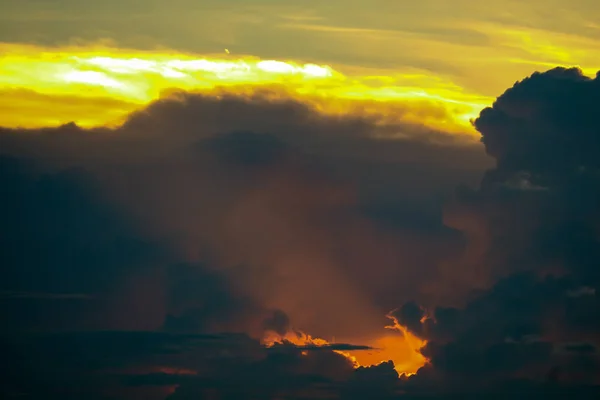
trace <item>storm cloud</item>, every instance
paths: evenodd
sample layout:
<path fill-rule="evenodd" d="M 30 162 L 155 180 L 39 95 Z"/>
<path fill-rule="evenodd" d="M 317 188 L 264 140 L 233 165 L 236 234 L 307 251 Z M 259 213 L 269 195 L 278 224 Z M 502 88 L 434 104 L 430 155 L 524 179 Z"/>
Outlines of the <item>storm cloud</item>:
<path fill-rule="evenodd" d="M 59 347 L 78 339 L 75 360 L 30 391 L 50 394 L 64 378 L 77 382 L 74 398 L 86 387 L 104 386 L 124 398 L 147 398 L 147 387 L 160 387 L 160 398 L 305 398 L 384 399 L 450 395 L 467 396 L 503 388 L 498 398 L 510 398 L 514 393 L 555 394 L 568 385 L 583 398 L 598 381 L 600 255 L 598 207 L 600 198 L 598 97 L 600 78 L 586 78 L 577 69 L 557 69 L 532 75 L 505 92 L 474 121 L 484 145 L 410 123 L 389 123 L 358 115 L 327 116 L 300 102 L 261 91 L 248 95 L 174 92 L 136 112 L 117 128 L 84 129 L 74 124 L 36 130 L 0 129 L 0 176 L 3 195 L 1 240 L 3 341 L 16 359 L 25 360 L 13 372 L 12 392 L 26 391 L 32 376 L 46 376 L 57 364 L 53 361 L 32 370 L 36 357 L 52 360 L 59 356 L 30 349 Z M 392 320 L 408 332 L 394 331 L 401 342 L 409 332 L 427 342 L 420 351 L 429 361 L 416 375 L 399 377 L 392 362 L 357 368 L 345 351 L 375 352 Z M 305 333 L 333 342 L 322 347 L 285 342 L 268 348 L 259 342 L 266 332 L 302 337 Z M 75 363 L 87 365 L 81 372 L 67 366 Z M 148 345 L 138 352 L 129 342 Z M 87 353 L 86 347 L 106 350 Z"/>
<path fill-rule="evenodd" d="M 370 118 L 355 116 L 327 116 L 300 102 L 265 91 L 243 96 L 225 92 L 217 96 L 175 92 L 133 114 L 120 127 L 84 129 L 74 124 L 36 130 L 6 129 L 1 130 L 2 186 L 8 200 L 1 209 L 4 221 L 2 235 L 4 324 L 8 336 L 24 332 L 73 332 L 105 330 L 136 330 L 170 332 L 174 334 L 240 332 L 257 342 L 268 331 L 337 339 L 334 344 L 317 348 L 309 343 L 292 351 L 303 363 L 322 356 L 343 367 L 345 379 L 354 371 L 349 359 L 333 351 L 370 350 L 378 338 L 387 334 L 385 316 L 399 301 L 420 295 L 419 285 L 426 282 L 442 260 L 458 256 L 463 242 L 459 233 L 442 225 L 441 203 L 454 186 L 462 182 L 476 183 L 489 161 L 477 143 L 410 123 L 391 125 Z M 398 297 L 399 284 L 405 294 Z"/>
<path fill-rule="evenodd" d="M 457 276 L 478 277 L 477 284 L 470 296 L 460 305 L 423 308 L 413 302 L 407 303 L 395 313 L 398 321 L 429 342 L 422 351 L 431 361 L 417 375 L 415 380 L 436 380 L 456 389 L 460 387 L 489 387 L 502 382 L 525 380 L 530 382 L 597 385 L 599 373 L 598 344 L 600 303 L 596 294 L 600 281 L 598 266 L 600 261 L 598 205 L 600 182 L 598 164 L 600 129 L 599 111 L 600 77 L 588 78 L 577 69 L 557 68 L 546 72 L 533 74 L 502 94 L 492 106 L 483 110 L 473 125 L 481 132 L 486 151 L 496 159 L 496 166 L 485 173 L 480 189 L 459 191 L 454 201 L 447 206 L 445 217 L 452 225 L 463 229 L 468 240 L 463 263 L 455 266 Z"/>

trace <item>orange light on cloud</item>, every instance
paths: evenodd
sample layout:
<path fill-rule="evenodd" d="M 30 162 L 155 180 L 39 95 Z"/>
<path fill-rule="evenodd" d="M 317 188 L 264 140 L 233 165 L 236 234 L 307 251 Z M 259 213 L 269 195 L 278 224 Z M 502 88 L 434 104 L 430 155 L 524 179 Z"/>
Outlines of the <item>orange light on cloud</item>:
<path fill-rule="evenodd" d="M 373 366 L 390 360 L 394 362 L 395 368 L 399 375 L 413 375 L 429 361 L 419 352 L 427 343 L 409 332 L 405 327 L 401 326 L 395 318 L 388 316 L 393 323 L 384 328 L 390 331 L 374 339 L 366 340 L 364 344 L 373 348 L 366 350 L 342 351 L 335 350 L 335 352 L 348 358 L 355 368 Z M 298 331 L 291 331 L 282 336 L 270 331 L 265 334 L 262 341 L 268 347 L 287 342 L 300 346 L 312 345 L 317 346 L 324 346 L 333 344 L 323 339 Z"/>

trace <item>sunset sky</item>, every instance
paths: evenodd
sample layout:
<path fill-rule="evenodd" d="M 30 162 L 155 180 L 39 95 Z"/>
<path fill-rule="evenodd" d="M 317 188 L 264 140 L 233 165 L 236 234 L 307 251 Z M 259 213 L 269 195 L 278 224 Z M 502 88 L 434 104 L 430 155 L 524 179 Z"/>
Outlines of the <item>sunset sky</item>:
<path fill-rule="evenodd" d="M 0 2 L 0 183 L 4 205 L 0 209 L 0 302 L 1 348 L 9 355 L 0 367 L 0 394 L 18 399 L 352 399 L 482 398 L 493 392 L 506 399 L 525 393 L 538 398 L 593 398 L 600 392 L 600 242 L 600 5 L 591 0 L 406 1 L 144 0 L 7 0 Z"/>
<path fill-rule="evenodd" d="M 89 125 L 114 121 L 140 104 L 159 96 L 160 91 L 169 88 L 199 89 L 235 83 L 281 83 L 291 86 L 290 79 L 300 91 L 353 99 L 420 101 L 426 99 L 442 103 L 464 125 L 509 85 L 535 71 L 558 66 L 580 66 L 585 73 L 593 74 L 600 66 L 598 51 L 600 11 L 593 1 L 566 3 L 562 1 L 498 1 L 476 5 L 472 2 L 431 0 L 414 3 L 383 1 L 302 1 L 292 5 L 275 1 L 220 1 L 210 2 L 182 1 L 110 1 L 96 4 L 77 1 L 9 1 L 0 5 L 1 78 L 0 87 L 3 91 L 23 90 L 2 101 L 3 125 L 28 125 L 74 121 Z M 251 59 L 268 62 L 249 74 L 223 72 L 224 65 Z M 292 62 L 301 69 L 292 74 L 272 61 Z M 46 116 L 45 104 L 52 101 L 56 111 Z M 71 105 L 85 97 L 83 106 L 75 111 Z M 312 68 L 301 70 L 304 64 L 317 64 Z M 202 60 L 217 64 L 190 62 Z"/>

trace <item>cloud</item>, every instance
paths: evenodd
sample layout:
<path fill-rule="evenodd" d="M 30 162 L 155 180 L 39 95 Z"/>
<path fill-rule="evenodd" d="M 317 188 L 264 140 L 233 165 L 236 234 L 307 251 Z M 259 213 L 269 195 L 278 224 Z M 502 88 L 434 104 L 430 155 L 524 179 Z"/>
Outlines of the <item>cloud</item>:
<path fill-rule="evenodd" d="M 46 396 L 57 396 L 49 398 L 76 398 L 80 396 L 93 396 L 90 398 L 107 398 L 122 385 L 118 375 L 135 377 L 146 371 L 162 372 L 176 379 L 180 376 L 189 374 L 184 366 L 189 364 L 193 367 L 205 366 L 222 352 L 239 347 L 242 342 L 246 352 L 261 351 L 260 345 L 248 338 L 228 335 L 174 334 L 162 332 L 124 331 L 101 331 L 81 332 L 33 333 L 18 335 L 2 335 L 0 343 L 6 358 L 3 362 L 3 379 L 0 386 L 2 393 L 19 392 L 31 397 Z M 165 383 L 155 379 L 152 386 L 165 387 Z M 194 356 L 194 364 L 186 360 L 185 354 Z M 238 352 L 238 361 L 243 359 L 243 352 Z"/>
<path fill-rule="evenodd" d="M 299 351 L 329 351 L 334 350 L 341 351 L 364 350 L 372 350 L 372 347 L 363 345 L 357 345 L 344 343 L 340 343 L 319 345 L 312 344 L 308 345 L 296 345 L 289 342 L 285 342 L 282 344 L 276 344 L 270 349 L 277 351 L 283 347 L 292 346 Z"/>
<path fill-rule="evenodd" d="M 26 131 L 6 130 L 2 133 L 3 154 L 31 164 L 53 177 L 62 170 L 79 171 L 81 181 L 101 202 L 118 208 L 127 217 L 114 222 L 128 221 L 136 235 L 161 246 L 150 245 L 151 250 L 163 250 L 174 265 L 184 260 L 224 275 L 230 290 L 270 308 L 286 308 L 297 326 L 310 325 L 327 336 L 363 329 L 362 335 L 380 324 L 390 304 L 364 306 L 373 292 L 389 290 L 390 300 L 396 288 L 380 288 L 380 280 L 365 276 L 364 263 L 368 262 L 391 278 L 403 273 L 416 274 L 427 265 L 434 269 L 437 256 L 426 250 L 434 243 L 447 253 L 459 239 L 434 219 L 440 207 L 433 201 L 423 208 L 421 199 L 432 198 L 459 181 L 475 180 L 487 162 L 472 144 L 431 144 L 444 134 L 413 126 L 378 126 L 371 120 L 358 117 L 332 117 L 323 115 L 300 103 L 284 99 L 274 100 L 259 94 L 244 98 L 226 94 L 219 98 L 195 94 L 177 93 L 131 115 L 122 127 L 86 130 L 70 124 L 59 128 Z M 378 139 L 377 130 L 404 130 L 407 139 Z M 306 309 L 321 309 L 321 322 L 305 314 Z M 26 195 L 43 211 L 42 194 Z M 147 284 L 164 286 L 159 266 L 156 281 Z M 372 320 L 355 327 L 358 314 Z M 395 267 L 401 258 L 410 263 L 400 271 Z M 76 236 L 85 228 L 76 226 L 69 232 Z M 339 319 L 327 323 L 325 315 L 337 315 Z M 477 163 L 472 167 L 466 165 L 465 156 Z M 423 239 L 411 234 L 417 226 Z M 333 301 L 330 290 L 338 293 L 340 299 Z M 349 258 L 346 248 L 356 249 Z M 392 204 L 397 198 L 405 204 Z M 349 301 L 344 308 L 338 301 Z M 344 309 L 353 310 L 342 316 Z M 55 200 L 62 205 L 69 201 Z"/>
<path fill-rule="evenodd" d="M 600 78 L 590 78 L 583 75 L 579 69 L 556 68 L 544 73 L 537 73 L 518 83 L 498 98 L 492 107 L 486 108 L 475 122 L 475 126 L 481 133 L 487 152 L 497 160 L 499 170 L 514 172 L 521 170 L 526 170 L 533 174 L 553 173 L 554 174 L 567 173 L 579 168 L 598 168 L 597 154 L 600 150 L 600 140 L 597 136 L 596 131 L 598 124 L 596 113 L 597 104 L 600 97 Z"/>
<path fill-rule="evenodd" d="M 447 207 L 445 219 L 466 234 L 467 242 L 462 263 L 452 264 L 452 273 L 460 288 L 474 282 L 472 294 L 457 305 L 440 304 L 425 310 L 413 302 L 406 303 L 393 315 L 407 328 L 428 341 L 423 353 L 431 362 L 417 374 L 416 381 L 432 379 L 457 390 L 462 384 L 471 387 L 495 387 L 505 381 L 526 379 L 531 382 L 560 382 L 564 384 L 597 384 L 598 358 L 594 350 L 597 345 L 600 303 L 595 295 L 600 284 L 597 266 L 600 259 L 599 247 L 598 190 L 600 182 L 597 161 L 600 126 L 595 110 L 599 94 L 598 78 L 587 78 L 577 69 L 556 68 L 543 73 L 537 73 L 517 83 L 503 94 L 474 121 L 489 154 L 496 158 L 496 166 L 485 174 L 479 190 L 459 192 L 455 201 Z M 528 186 L 505 184 L 525 176 L 528 180 Z M 532 185 L 543 186 L 544 190 L 531 190 Z"/>
<path fill-rule="evenodd" d="M 8 291 L 6 292 L 0 292 L 0 297 L 7 298 L 13 298 L 36 299 L 45 299 L 68 300 L 89 300 L 94 298 L 90 296 L 82 293 L 46 293 L 24 292 L 14 292 Z"/>
<path fill-rule="evenodd" d="M 87 364 L 109 368 L 95 375 L 86 370 L 76 375 L 77 387 L 108 387 L 112 392 L 146 390 L 153 384 L 172 399 L 219 395 L 232 398 L 401 398 L 481 395 L 492 391 L 508 398 L 524 391 L 534 396 L 559 396 L 566 387 L 582 396 L 596 394 L 600 325 L 598 219 L 599 182 L 596 140 L 599 125 L 593 114 L 598 79 L 586 78 L 577 70 L 558 69 L 532 75 L 508 90 L 474 122 L 487 152 L 497 163 L 492 168 L 481 147 L 413 123 L 388 123 L 362 116 L 327 116 L 300 102 L 260 92 L 242 95 L 224 92 L 217 96 L 176 92 L 130 115 L 121 127 L 84 129 L 74 124 L 37 130 L 3 129 L 0 133 L 2 185 L 10 195 L 0 212 L 8 223 L 0 239 L 7 252 L 2 291 L 24 293 L 86 293 L 91 299 L 4 298 L 3 318 L 12 331 L 92 330 L 92 336 L 57 334 L 65 343 L 84 342 L 74 357 L 89 357 Z M 395 361 L 356 368 L 352 358 L 367 360 L 389 336 L 387 312 L 391 318 L 403 328 L 392 338 L 411 348 L 410 333 L 427 342 L 420 352 L 430 361 L 413 376 L 399 378 L 396 366 L 413 360 L 410 355 L 381 352 Z M 258 341 L 269 331 L 285 339 L 300 334 L 306 343 L 285 342 L 267 348 Z M 49 373 L 26 365 L 13 374 L 21 383 Z M 152 331 L 145 333 L 97 334 L 97 329 Z M 231 333 L 190 343 L 193 334 L 213 334 Z M 35 346 L 22 344 L 10 353 L 17 357 Z M 332 341 L 321 346 L 302 332 Z M 458 185 L 481 182 L 478 189 Z M 83 338 L 99 335 L 98 343 Z M 38 393 L 50 390 L 46 381 Z M 47 356 L 49 366 L 58 357 Z"/>
<path fill-rule="evenodd" d="M 31 397 L 42 395 L 72 398 L 79 396 L 96 396 L 94 398 L 146 398 L 153 389 L 155 398 L 164 398 L 170 394 L 172 399 L 205 396 L 212 392 L 224 396 L 275 396 L 279 393 L 303 393 L 325 389 L 329 393 L 335 393 L 351 381 L 354 387 L 365 389 L 374 385 L 370 378 L 382 379 L 393 385 L 398 376 L 390 363 L 376 367 L 356 370 L 345 356 L 331 351 L 337 349 L 364 349 L 357 345 L 334 345 L 324 348 L 307 346 L 299 347 L 287 344 L 268 349 L 244 335 L 225 334 L 219 335 L 179 334 L 159 332 L 102 331 L 98 332 L 76 332 L 11 336 L 2 336 L 0 344 L 7 358 L 3 365 L 10 366 L 3 375 L 1 388 L 24 393 Z"/>
<path fill-rule="evenodd" d="M 272 314 L 266 318 L 263 322 L 263 326 L 266 331 L 272 331 L 276 333 L 281 336 L 284 336 L 287 332 L 291 330 L 291 327 L 289 318 L 283 311 L 279 310 L 274 310 Z"/>
<path fill-rule="evenodd" d="M 2 230 L 3 266 L 3 291 L 25 293 L 85 293 L 91 300 L 72 299 L 59 302 L 44 296 L 3 299 L 3 328 L 13 334 L 24 331 L 149 330 L 174 334 L 240 332 L 249 340 L 209 354 L 220 360 L 217 364 L 189 365 L 196 350 L 170 361 L 176 367 L 199 371 L 203 379 L 186 377 L 175 396 L 199 390 L 224 390 L 224 382 L 236 382 L 237 390 L 299 390 L 308 382 L 328 380 L 327 390 L 339 391 L 339 381 L 347 382 L 355 372 L 347 352 L 361 360 L 360 352 L 381 352 L 381 361 L 394 360 L 416 370 L 402 335 L 392 337 L 401 344 L 389 350 L 379 348 L 380 337 L 388 337 L 386 313 L 404 299 L 421 296 L 420 285 L 428 281 L 442 260 L 460 254 L 461 236 L 441 224 L 441 200 L 458 182 L 476 182 L 489 161 L 478 144 L 450 138 L 448 134 L 413 123 L 388 123 L 364 116 L 326 115 L 305 104 L 266 92 L 239 95 L 222 91 L 216 95 L 175 92 L 130 115 L 121 127 L 84 129 L 74 124 L 38 129 L 0 129 L 2 184 L 8 194 L 0 212 L 6 222 Z M 266 330 L 280 334 L 295 331 L 309 332 L 313 337 L 336 338 L 335 342 L 320 348 L 310 343 L 281 352 L 253 351 Z M 139 360 L 133 354 L 130 361 L 145 367 L 161 364 L 163 359 Z M 275 376 L 282 380 L 280 389 L 265 387 Z M 30 378 L 38 371 L 24 369 L 21 374 Z M 249 358 L 256 364 L 233 365 Z"/>

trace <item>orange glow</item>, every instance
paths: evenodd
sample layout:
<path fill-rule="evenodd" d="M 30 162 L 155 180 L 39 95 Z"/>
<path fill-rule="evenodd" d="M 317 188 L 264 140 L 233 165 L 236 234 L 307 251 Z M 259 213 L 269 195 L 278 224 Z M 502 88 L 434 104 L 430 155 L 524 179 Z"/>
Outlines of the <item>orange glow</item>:
<path fill-rule="evenodd" d="M 411 333 L 392 316 L 388 316 L 392 323 L 384 328 L 388 329 L 388 333 L 365 343 L 373 348 L 373 350 L 359 351 L 354 351 L 350 353 L 360 365 L 365 366 L 375 365 L 390 360 L 394 362 L 395 368 L 399 375 L 413 375 L 423 366 L 429 361 L 420 353 L 420 349 L 426 345 L 426 341 L 422 340 Z"/>
<path fill-rule="evenodd" d="M 288 342 L 298 346 L 304 346 L 308 345 L 323 346 L 331 344 L 324 339 L 312 337 L 312 336 L 300 331 L 289 331 L 284 335 L 282 336 L 272 331 L 267 331 L 262 339 L 262 343 L 270 348 L 276 344 L 281 344 L 285 342 Z"/>
<path fill-rule="evenodd" d="M 323 346 L 330 345 L 331 343 L 321 338 L 317 338 L 300 331 L 290 331 L 282 336 L 269 330 L 262 339 L 262 343 L 268 347 L 271 347 L 277 344 L 290 343 L 299 346 L 313 345 L 316 346 Z M 361 366 L 353 355 L 348 352 L 335 350 L 333 351 L 344 356 L 350 361 L 355 369 Z M 301 355 L 307 355 L 308 351 L 303 351 Z"/>
<path fill-rule="evenodd" d="M 413 335 L 392 316 L 388 316 L 393 323 L 385 328 L 393 332 L 391 332 L 371 340 L 367 340 L 364 344 L 373 347 L 373 350 L 334 351 L 348 358 L 355 368 L 362 366 L 373 366 L 390 360 L 394 362 L 395 368 L 399 375 L 413 375 L 429 361 L 418 351 L 426 345 L 425 341 Z M 286 342 L 301 346 L 309 345 L 322 346 L 332 344 L 324 339 L 314 337 L 299 331 L 294 332 L 290 331 L 281 336 L 273 332 L 267 332 L 262 341 L 268 347 Z"/>
<path fill-rule="evenodd" d="M 166 91 L 176 89 L 214 94 L 216 89 L 245 93 L 266 86 L 279 93 L 307 103 L 326 113 L 346 113 L 374 115 L 382 119 L 416 122 L 455 133 L 473 133 L 469 122 L 491 99 L 466 93 L 457 85 L 430 77 L 414 74 L 391 76 L 378 76 L 343 73 L 330 66 L 278 60 L 265 60 L 250 56 L 233 57 L 225 54 L 201 56 L 164 51 L 149 52 L 102 47 L 78 47 L 48 48 L 0 42 L 0 125 L 32 127 L 62 124 L 73 121 L 82 126 L 110 125 L 119 124 L 127 114 L 159 98 Z"/>

